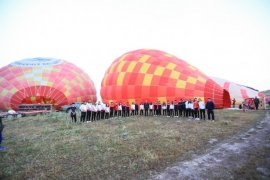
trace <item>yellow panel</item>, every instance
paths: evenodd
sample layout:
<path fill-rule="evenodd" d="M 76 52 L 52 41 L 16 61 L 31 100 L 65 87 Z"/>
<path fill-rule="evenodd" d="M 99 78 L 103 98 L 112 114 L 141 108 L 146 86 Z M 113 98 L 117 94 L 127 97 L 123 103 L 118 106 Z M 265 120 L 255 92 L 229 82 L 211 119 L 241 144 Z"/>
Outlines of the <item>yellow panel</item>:
<path fill-rule="evenodd" d="M 196 83 L 196 79 L 193 77 L 189 76 L 187 80 L 187 82 L 192 83 L 190 84 L 195 84 Z"/>
<path fill-rule="evenodd" d="M 139 73 L 146 73 L 150 66 L 150 64 L 144 63 L 141 67 Z"/>
<path fill-rule="evenodd" d="M 167 98 L 165 97 L 158 97 L 156 98 L 160 101 L 161 105 L 164 101 L 166 103 L 167 102 Z"/>
<path fill-rule="evenodd" d="M 148 86 L 151 84 L 152 79 L 153 75 L 149 74 L 147 74 L 144 76 L 143 85 Z"/>
<path fill-rule="evenodd" d="M 2 89 L 1 95 L 4 96 L 9 92 L 5 89 L 3 91 Z"/>
<path fill-rule="evenodd" d="M 123 84 L 123 80 L 125 75 L 125 72 L 120 72 L 117 79 L 117 86 L 121 86 Z"/>
<path fill-rule="evenodd" d="M 161 76 L 164 71 L 165 68 L 158 66 L 155 70 L 154 75 L 156 75 Z"/>
<path fill-rule="evenodd" d="M 110 68 L 109 71 L 109 73 L 112 73 L 114 70 L 114 66 L 115 68 L 116 63 L 113 63 Z"/>
<path fill-rule="evenodd" d="M 34 96 L 32 96 L 30 97 L 31 101 L 35 101 L 36 99 L 36 97 Z"/>
<path fill-rule="evenodd" d="M 189 68 L 193 70 L 198 70 L 193 66 L 189 65 Z"/>
<path fill-rule="evenodd" d="M 77 102 L 82 102 L 82 98 L 80 97 L 75 98 L 77 99 Z"/>
<path fill-rule="evenodd" d="M 117 72 L 121 72 L 122 70 L 122 68 L 126 62 L 125 61 L 121 61 L 118 65 L 117 68 Z"/>
<path fill-rule="evenodd" d="M 128 54 L 126 54 L 122 56 L 119 60 L 119 61 L 123 61 Z"/>
<path fill-rule="evenodd" d="M 102 86 L 106 86 L 107 75 L 106 77 L 106 74 L 102 82 Z"/>
<path fill-rule="evenodd" d="M 135 99 L 128 99 L 129 104 L 131 105 L 133 102 L 135 105 Z"/>
<path fill-rule="evenodd" d="M 176 88 L 177 86 L 177 88 L 181 88 L 182 89 L 186 87 L 186 82 L 182 80 L 177 80 Z"/>
<path fill-rule="evenodd" d="M 205 79 L 202 77 L 198 77 L 198 79 L 197 77 L 198 81 L 205 83 L 206 83 L 206 79 Z"/>
<path fill-rule="evenodd" d="M 67 91 L 64 93 L 66 97 L 70 96 L 70 92 L 68 91 Z"/>
<path fill-rule="evenodd" d="M 18 91 L 17 90 L 15 87 L 14 87 L 9 91 L 13 94 Z"/>
<path fill-rule="evenodd" d="M 172 71 L 170 75 L 170 78 L 177 79 L 179 78 L 180 74 L 180 72 L 176 71 Z"/>
<path fill-rule="evenodd" d="M 166 53 L 168 54 L 163 55 L 169 57 L 173 57 L 173 55 Z"/>
<path fill-rule="evenodd" d="M 134 61 L 130 62 L 130 63 L 127 69 L 127 72 L 132 72 L 137 63 Z"/>
<path fill-rule="evenodd" d="M 173 70 L 176 66 L 176 64 L 172 63 L 168 63 L 170 64 L 167 64 L 166 68 L 171 69 L 169 70 Z"/>
<path fill-rule="evenodd" d="M 53 82 L 48 82 L 48 86 L 51 87 L 53 84 Z"/>
<path fill-rule="evenodd" d="M 151 56 L 147 55 L 143 55 L 139 60 L 139 62 L 145 63 Z"/>

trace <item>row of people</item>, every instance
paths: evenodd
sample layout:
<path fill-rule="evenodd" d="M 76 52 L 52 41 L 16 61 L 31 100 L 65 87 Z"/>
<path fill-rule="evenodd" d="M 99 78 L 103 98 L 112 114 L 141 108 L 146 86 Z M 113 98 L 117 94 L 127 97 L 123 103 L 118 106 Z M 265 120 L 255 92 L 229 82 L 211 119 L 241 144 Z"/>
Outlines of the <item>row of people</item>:
<path fill-rule="evenodd" d="M 162 104 L 158 100 L 154 103 L 146 101 L 143 103 L 138 104 L 137 102 L 133 102 L 130 106 L 128 102 L 124 103 L 115 103 L 111 102 L 110 104 L 104 104 L 99 102 L 96 104 L 92 104 L 91 102 L 87 103 L 83 103 L 79 108 L 81 115 L 80 120 L 81 122 L 90 121 L 94 121 L 102 119 L 106 119 L 116 117 L 125 117 L 138 115 L 151 116 L 162 116 L 160 115 L 171 117 L 190 117 L 198 119 L 205 119 L 205 110 L 206 108 L 209 121 L 211 116 L 214 121 L 214 105 L 213 101 L 209 98 L 206 104 L 200 99 L 194 98 L 194 100 L 184 100 L 167 102 L 167 105 L 164 101 Z M 75 105 L 71 107 L 71 115 L 72 121 L 77 122 L 76 113 L 76 107 Z"/>

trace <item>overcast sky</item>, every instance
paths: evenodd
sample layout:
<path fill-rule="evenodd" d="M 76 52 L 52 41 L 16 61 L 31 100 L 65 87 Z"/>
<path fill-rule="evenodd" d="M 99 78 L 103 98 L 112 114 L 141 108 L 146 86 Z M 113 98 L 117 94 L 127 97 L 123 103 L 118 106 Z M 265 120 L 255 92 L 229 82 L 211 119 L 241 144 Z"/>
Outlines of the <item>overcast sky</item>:
<path fill-rule="evenodd" d="M 174 55 L 194 65 L 207 75 L 223 78 L 261 90 L 270 89 L 270 0 L 136 0 L 0 0 L 0 67 L 21 59 L 35 57 L 50 57 L 63 59 L 72 62 L 87 72 L 95 84 L 99 95 L 101 81 L 106 70 L 115 59 L 128 51 L 144 48 L 158 49 Z"/>

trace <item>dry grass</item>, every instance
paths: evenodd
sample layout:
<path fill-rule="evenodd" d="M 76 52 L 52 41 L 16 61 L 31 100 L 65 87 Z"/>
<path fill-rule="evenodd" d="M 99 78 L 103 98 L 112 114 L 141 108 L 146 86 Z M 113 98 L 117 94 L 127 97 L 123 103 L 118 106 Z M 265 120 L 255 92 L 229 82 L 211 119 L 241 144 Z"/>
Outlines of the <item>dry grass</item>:
<path fill-rule="evenodd" d="M 153 171 L 161 170 L 167 166 L 181 159 L 188 159 L 192 153 L 206 149 L 210 146 L 208 141 L 213 138 L 220 140 L 225 139 L 253 125 L 264 116 L 265 111 L 249 112 L 245 113 L 238 111 L 218 110 L 216 113 L 217 121 L 188 121 L 184 119 L 161 117 L 131 117 L 124 119 L 115 119 L 105 120 L 93 123 L 76 124 L 71 123 L 67 114 L 61 113 L 56 113 L 44 116 L 38 116 L 22 118 L 18 120 L 5 120 L 4 137 L 5 135 L 4 146 L 8 148 L 7 152 L 0 151 L 0 179 L 78 179 L 144 179 L 150 175 Z"/>

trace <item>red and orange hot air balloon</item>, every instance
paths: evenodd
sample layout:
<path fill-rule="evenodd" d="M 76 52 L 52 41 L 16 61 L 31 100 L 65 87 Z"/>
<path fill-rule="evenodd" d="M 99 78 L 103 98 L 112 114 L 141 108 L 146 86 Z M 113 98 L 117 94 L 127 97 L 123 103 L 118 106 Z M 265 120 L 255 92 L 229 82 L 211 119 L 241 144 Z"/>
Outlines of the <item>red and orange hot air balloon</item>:
<path fill-rule="evenodd" d="M 73 64 L 63 60 L 48 58 L 33 58 L 29 59 L 24 59 L 20 61 L 17 61 L 0 69 L 0 109 L 17 109 L 19 104 L 52 104 L 57 110 L 63 105 L 69 104 L 73 102 L 92 101 L 96 101 L 96 90 L 93 82 L 88 75 L 79 68 Z"/>
<path fill-rule="evenodd" d="M 206 98 L 212 98 L 215 103 L 217 108 L 230 107 L 230 100 L 229 93 L 221 88 L 218 84 L 195 67 L 180 59 L 168 53 L 157 50 L 141 49 L 142 50 L 137 50 L 126 53 L 115 60 L 105 73 L 101 86 L 101 96 L 104 102 L 108 102 L 115 101 L 119 102 L 128 100 L 131 103 L 136 101 L 141 102 L 146 100 L 154 102 L 158 99 L 162 102 L 174 100 L 179 100 L 180 98 L 187 99 L 200 98 L 206 101 Z"/>

